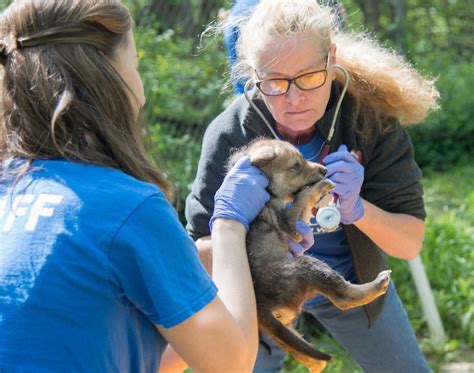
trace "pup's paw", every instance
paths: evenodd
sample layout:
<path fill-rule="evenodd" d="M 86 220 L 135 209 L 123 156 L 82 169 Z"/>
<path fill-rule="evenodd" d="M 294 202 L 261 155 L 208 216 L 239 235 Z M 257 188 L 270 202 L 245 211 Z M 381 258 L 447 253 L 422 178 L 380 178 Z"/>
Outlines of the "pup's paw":
<path fill-rule="evenodd" d="M 319 373 L 323 371 L 327 364 L 327 362 L 322 360 L 313 360 L 308 366 L 309 369 L 311 373 Z"/>
<path fill-rule="evenodd" d="M 390 282 L 391 274 L 392 271 L 390 270 L 387 270 L 380 272 L 377 276 L 376 280 L 378 283 L 379 288 L 383 295 L 387 290 Z"/>
<path fill-rule="evenodd" d="M 311 186 L 306 192 L 312 196 L 310 200 L 311 206 L 315 206 L 320 203 L 322 199 L 335 189 L 335 184 L 331 181 L 328 179 L 324 179 Z"/>
<path fill-rule="evenodd" d="M 290 239 L 297 243 L 301 243 L 302 242 L 304 238 L 299 232 L 296 231 L 292 233 L 290 237 L 292 238 Z"/>
<path fill-rule="evenodd" d="M 335 184 L 329 179 L 324 179 L 317 184 L 319 184 L 321 189 L 321 193 L 327 194 L 335 189 Z"/>

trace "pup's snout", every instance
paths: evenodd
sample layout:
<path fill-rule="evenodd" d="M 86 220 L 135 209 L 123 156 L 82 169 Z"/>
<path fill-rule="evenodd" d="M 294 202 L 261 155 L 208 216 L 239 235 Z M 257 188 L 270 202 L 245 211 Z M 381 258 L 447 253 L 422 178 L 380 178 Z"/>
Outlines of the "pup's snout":
<path fill-rule="evenodd" d="M 327 168 L 318 163 L 314 162 L 308 161 L 308 163 L 312 168 L 315 171 L 323 178 L 326 176 L 327 172 Z"/>

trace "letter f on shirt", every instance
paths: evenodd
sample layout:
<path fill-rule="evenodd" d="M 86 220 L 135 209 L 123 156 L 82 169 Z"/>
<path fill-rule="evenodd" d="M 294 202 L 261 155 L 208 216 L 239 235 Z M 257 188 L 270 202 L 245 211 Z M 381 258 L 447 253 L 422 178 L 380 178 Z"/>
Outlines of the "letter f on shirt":
<path fill-rule="evenodd" d="M 54 213 L 54 208 L 47 206 L 50 205 L 57 205 L 62 201 L 63 197 L 62 195 L 45 194 L 41 194 L 36 197 L 31 194 L 27 194 L 23 195 L 17 195 L 12 202 L 10 210 L 4 201 L 0 201 L 0 220 L 5 213 L 8 213 L 6 220 L 3 227 L 4 232 L 11 230 L 17 218 L 22 216 L 26 216 L 28 212 L 28 206 L 32 205 L 26 224 L 24 229 L 28 231 L 34 231 L 40 217 L 52 217 Z"/>

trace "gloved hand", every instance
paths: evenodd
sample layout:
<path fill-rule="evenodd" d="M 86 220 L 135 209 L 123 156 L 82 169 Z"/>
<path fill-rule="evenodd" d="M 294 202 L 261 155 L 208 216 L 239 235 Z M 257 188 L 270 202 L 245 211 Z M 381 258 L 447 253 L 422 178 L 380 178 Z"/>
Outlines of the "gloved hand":
<path fill-rule="evenodd" d="M 252 165 L 249 157 L 245 156 L 238 160 L 226 176 L 221 186 L 214 196 L 214 212 L 209 224 L 211 231 L 215 219 L 220 218 L 225 218 L 240 221 L 248 230 L 250 224 L 263 208 L 265 203 L 271 198 L 265 188 L 268 186 L 268 179 L 259 169 Z"/>
<path fill-rule="evenodd" d="M 304 255 L 304 252 L 311 248 L 314 243 L 314 234 L 312 228 L 303 221 L 298 219 L 295 224 L 296 229 L 303 237 L 303 241 L 300 243 L 296 243 L 295 241 L 289 240 L 290 249 L 288 253 L 288 258 L 292 258 L 297 257 Z"/>
<path fill-rule="evenodd" d="M 350 224 L 362 218 L 364 214 L 363 202 L 360 196 L 360 192 L 364 179 L 364 167 L 358 161 L 355 156 L 350 153 L 346 145 L 341 145 L 337 152 L 331 153 L 323 159 L 323 164 L 327 169 L 326 177 L 336 184 L 334 192 L 339 196 L 339 208 L 341 215 L 341 222 L 344 224 Z"/>

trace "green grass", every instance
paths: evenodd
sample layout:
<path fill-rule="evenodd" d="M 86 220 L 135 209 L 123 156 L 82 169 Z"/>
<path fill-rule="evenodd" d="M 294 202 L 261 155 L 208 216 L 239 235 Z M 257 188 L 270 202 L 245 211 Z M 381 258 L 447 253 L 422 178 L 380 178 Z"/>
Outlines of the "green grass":
<path fill-rule="evenodd" d="M 423 249 L 421 254 L 447 335 L 446 343 L 436 344 L 431 341 L 427 324 L 406 262 L 391 258 L 390 267 L 393 271 L 392 276 L 424 352 L 428 358 L 431 366 L 436 373 L 442 364 L 453 361 L 474 361 L 474 165 L 461 164 L 442 173 L 432 172 L 425 174 L 422 180 L 425 191 L 425 203 L 428 216 L 426 222 L 427 226 Z M 318 349 L 333 354 L 335 358 L 324 371 L 330 373 L 338 373 L 361 372 L 348 353 L 326 333 L 315 330 L 303 323 L 302 329 L 313 336 Z M 286 372 L 304 373 L 308 371 L 289 357 L 284 368 Z"/>

